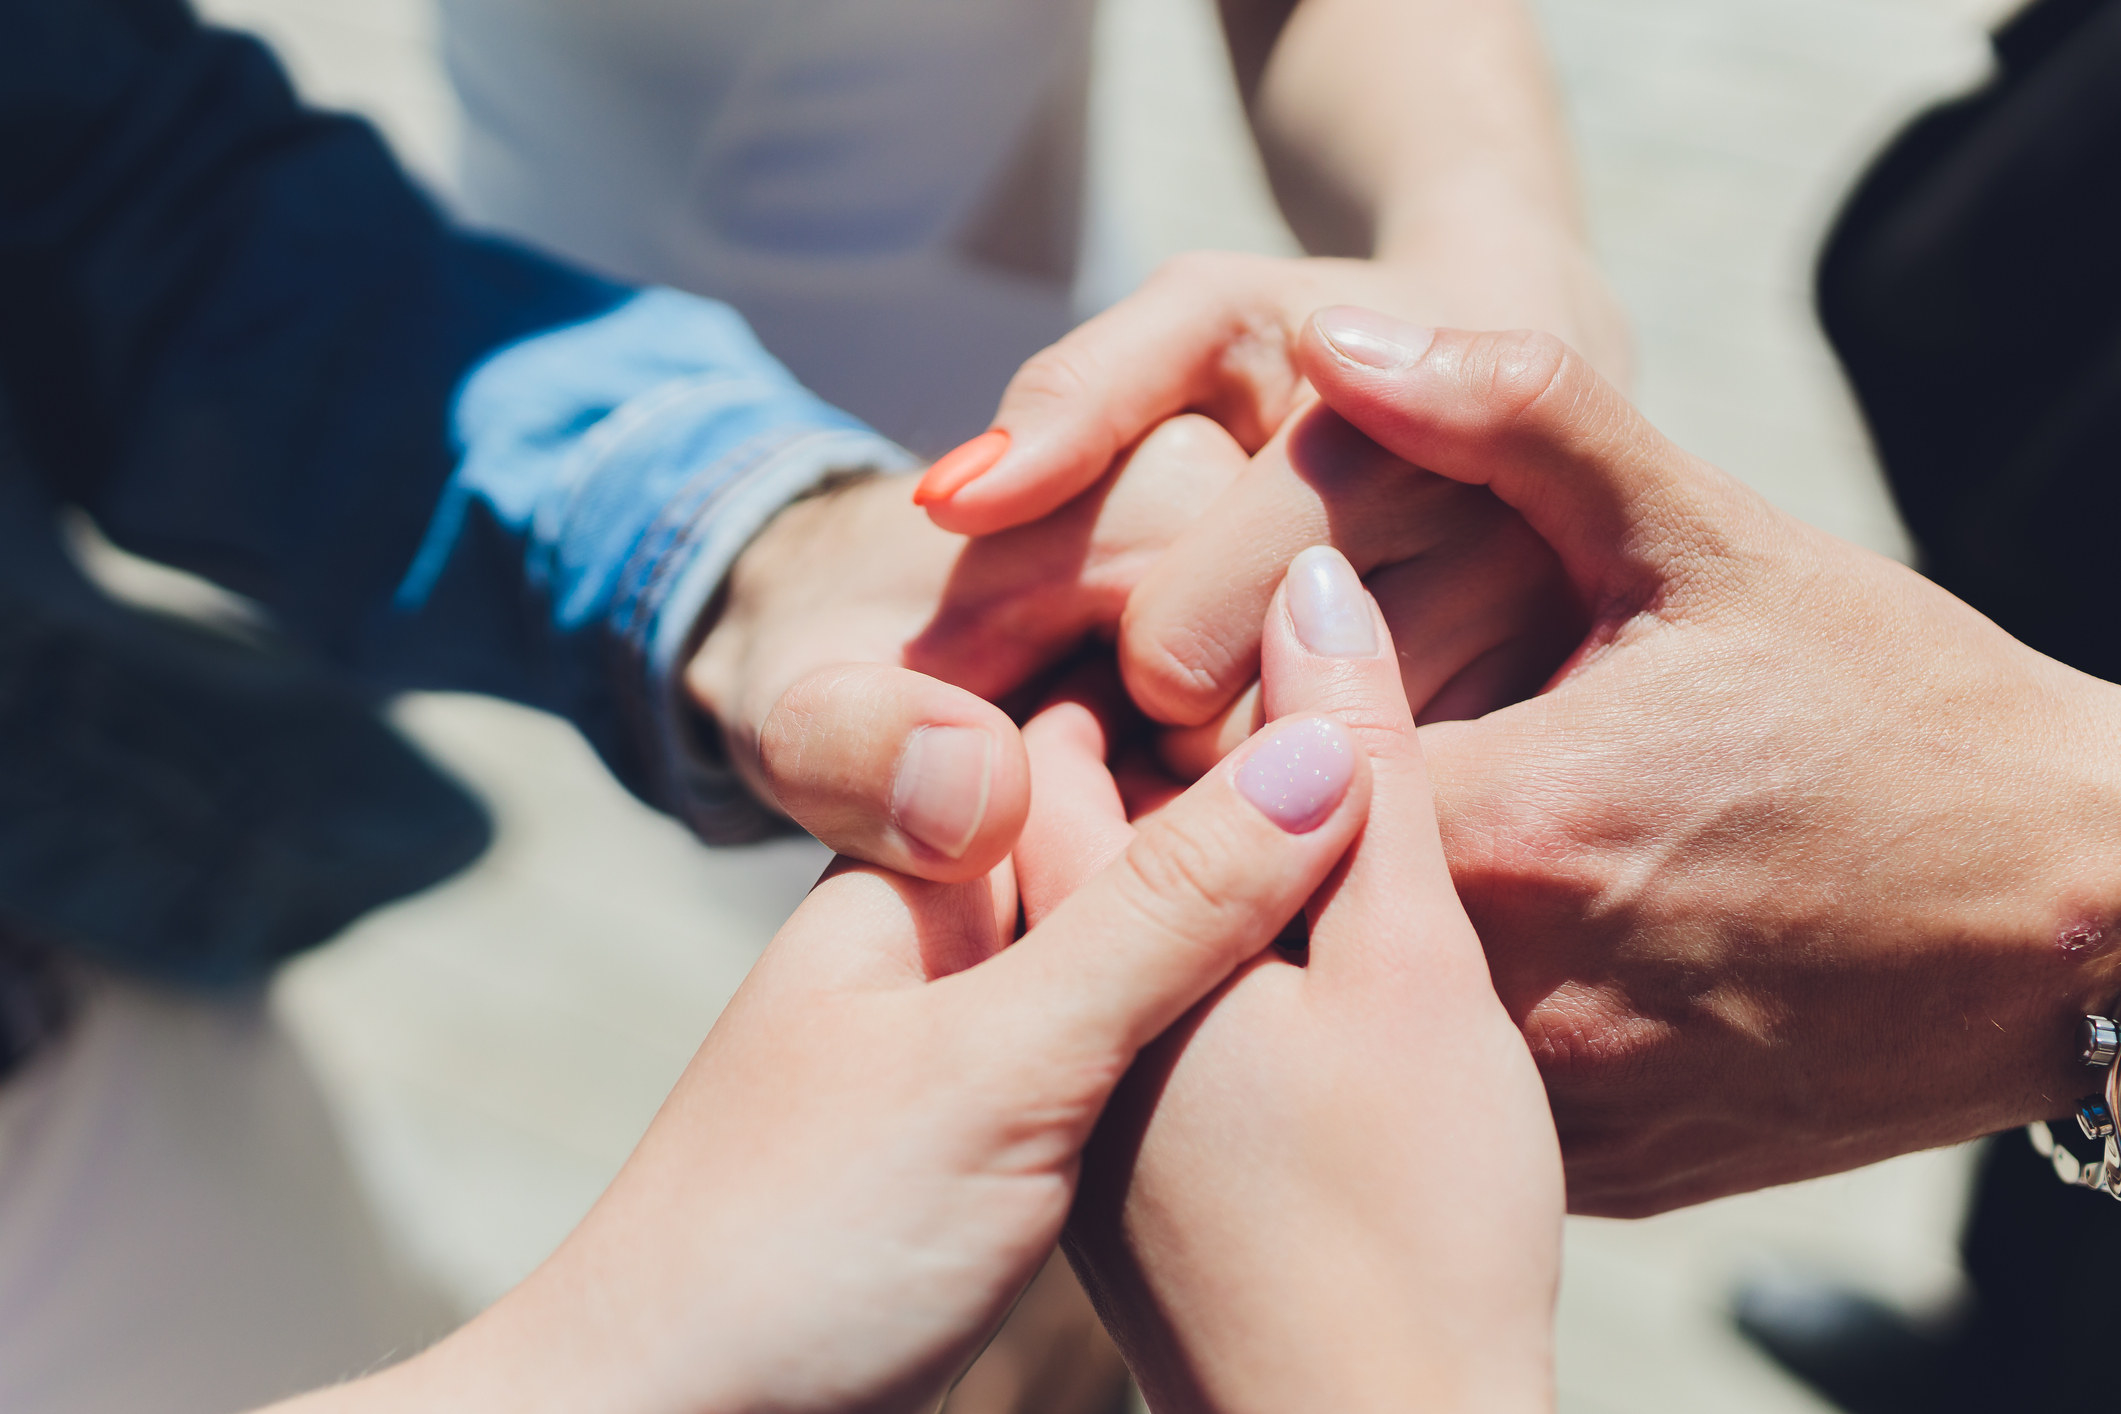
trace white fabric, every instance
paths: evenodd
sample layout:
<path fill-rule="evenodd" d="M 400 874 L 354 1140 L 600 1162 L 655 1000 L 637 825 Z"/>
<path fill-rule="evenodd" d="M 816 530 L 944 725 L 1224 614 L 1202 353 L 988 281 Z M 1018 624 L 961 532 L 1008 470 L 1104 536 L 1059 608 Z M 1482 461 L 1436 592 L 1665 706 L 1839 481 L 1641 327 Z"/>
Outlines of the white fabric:
<path fill-rule="evenodd" d="M 728 300 L 752 320 L 768 347 L 817 391 L 916 451 L 931 454 L 983 428 L 1014 365 L 1068 328 L 1092 0 L 442 0 L 445 52 L 466 113 L 461 196 L 469 217 L 633 280 L 669 283 Z"/>
<path fill-rule="evenodd" d="M 288 1039 L 254 1002 L 212 1003 L 166 997 L 130 985 L 102 984 L 69 1034 L 0 1090 L 0 1409 L 12 1414 L 231 1414 L 365 1370 L 447 1329 L 450 1313 L 392 1263 L 350 1173 L 314 1082 Z"/>

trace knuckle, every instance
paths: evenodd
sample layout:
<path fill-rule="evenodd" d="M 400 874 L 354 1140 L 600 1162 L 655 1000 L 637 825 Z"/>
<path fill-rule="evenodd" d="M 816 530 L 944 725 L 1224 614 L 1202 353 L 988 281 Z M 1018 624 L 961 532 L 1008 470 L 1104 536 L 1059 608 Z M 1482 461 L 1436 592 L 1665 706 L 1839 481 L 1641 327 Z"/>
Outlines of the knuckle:
<path fill-rule="evenodd" d="M 845 707 L 848 697 L 858 694 L 868 666 L 849 663 L 820 668 L 799 678 L 785 689 L 768 713 L 767 721 L 782 731 L 807 731 L 821 720 L 830 718 Z"/>
<path fill-rule="evenodd" d="M 817 786 L 818 759 L 833 735 L 835 725 L 860 710 L 866 665 L 842 664 L 813 671 L 787 688 L 765 714 L 758 732 L 759 765 L 766 780 L 778 799 L 803 794 Z"/>
<path fill-rule="evenodd" d="M 784 699 L 770 710 L 759 732 L 758 743 L 760 769 L 777 800 L 785 801 L 802 793 L 810 778 L 805 763 L 811 739 L 814 716 Z"/>
<path fill-rule="evenodd" d="M 1658 1072 L 1660 1059 L 1669 1052 L 1675 1040 L 1671 1027 L 1661 1021 L 1639 1015 L 1599 991 L 1567 985 L 1525 1019 L 1523 1030 L 1529 1047 L 1549 1086 L 1561 1092 L 1611 1094 L 1642 1089 Z"/>
<path fill-rule="evenodd" d="M 1236 655 L 1211 630 L 1186 622 L 1153 623 L 1122 622 L 1122 672 L 1126 685 L 1146 709 L 1165 715 L 1179 725 L 1199 725 L 1227 695 L 1226 684 L 1236 672 Z"/>
<path fill-rule="evenodd" d="M 1012 378 L 1006 391 L 1005 402 L 1012 406 L 1072 405 L 1088 397 L 1096 382 L 1097 359 L 1082 331 L 1042 350 L 1026 361 Z"/>
<path fill-rule="evenodd" d="M 1242 452 L 1222 427 L 1211 419 L 1197 413 L 1181 413 L 1160 423 L 1145 436 L 1135 454 L 1135 460 L 1198 462 L 1225 455 L 1243 456 Z"/>
<path fill-rule="evenodd" d="M 1243 852 L 1234 832 L 1212 815 L 1196 811 L 1173 811 L 1158 819 L 1125 854 L 1121 893 L 1131 910 L 1170 942 L 1209 949 L 1245 911 Z"/>
<path fill-rule="evenodd" d="M 1371 685 L 1365 684 L 1358 688 L 1336 696 L 1322 705 L 1348 732 L 1361 754 L 1373 761 L 1397 760 L 1419 754 L 1412 721 L 1402 702 L 1381 696 Z"/>
<path fill-rule="evenodd" d="M 1544 331 L 1520 330 L 1482 336 L 1489 346 L 1485 357 L 1488 401 L 1501 419 L 1510 424 L 1536 423 L 1567 416 L 1581 401 L 1588 368 L 1565 342 Z"/>

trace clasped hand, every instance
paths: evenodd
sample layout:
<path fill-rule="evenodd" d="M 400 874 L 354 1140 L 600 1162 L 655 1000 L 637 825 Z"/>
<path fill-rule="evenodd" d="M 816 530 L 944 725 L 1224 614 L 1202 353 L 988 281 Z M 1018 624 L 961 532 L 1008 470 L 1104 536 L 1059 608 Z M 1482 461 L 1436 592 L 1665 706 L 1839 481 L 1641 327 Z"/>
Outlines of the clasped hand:
<path fill-rule="evenodd" d="M 1021 525 L 950 547 L 920 593 L 878 597 L 854 636 L 902 638 L 902 660 L 813 672 L 750 716 L 764 786 L 874 865 L 838 864 L 768 952 L 607 1199 L 543 1273 L 399 1379 L 456 1407 L 915 1408 L 971 1356 L 1059 1236 L 1159 1408 L 1407 1407 L 1542 1408 L 1564 1154 L 1572 1206 L 1640 1213 L 1989 1131 L 2067 1106 L 2069 1019 L 2120 988 L 2121 828 L 2116 691 L 2034 653 L 1908 570 L 1801 526 L 1663 439 L 1569 349 L 1545 335 L 1434 332 L 1339 308 L 1305 327 L 1290 354 L 1316 394 L 1255 450 L 1203 417 L 1169 420 L 1058 512 L 1027 495 Z M 758 612 L 741 568 L 729 602 L 740 626 L 697 664 L 703 699 L 734 681 L 774 682 L 775 623 L 832 632 L 833 595 Z M 1015 723 L 963 689 L 1003 696 L 1102 628 L 1125 691 L 1088 681 Z M 946 534 L 907 512 L 904 482 L 874 481 L 785 514 L 758 549 L 811 544 L 849 508 L 894 508 L 908 537 Z M 1302 963 L 1267 945 L 1300 909 L 1309 929 Z M 610 1350 L 628 1350 L 626 1399 L 610 1395 Z M 855 540 L 818 577 L 865 572 Z M 515 1386 L 477 1385 L 522 1349 Z"/>
<path fill-rule="evenodd" d="M 597 1209 L 535 1276 L 436 1350 L 336 1397 L 385 1399 L 393 1409 L 921 1410 L 970 1359 L 1070 1225 L 1071 1243 L 1158 1408 L 1399 1410 L 1414 1389 L 1446 1409 L 1547 1408 L 1547 1343 L 1558 1256 L 1560 1164 L 1529 1054 L 1500 1004 L 1443 860 L 1426 776 L 1383 619 L 1344 558 L 1323 548 L 1298 563 L 1263 619 L 1266 728 L 1186 790 L 1123 750 L 1124 717 L 1094 685 L 1055 698 L 1023 730 L 1034 800 L 1016 862 L 964 883 L 934 883 L 842 858 L 775 938 Z M 1300 911 L 1309 919 L 1304 965 L 1268 946 Z M 1119 1086 L 1118 1120 L 1098 1123 Z M 1408 1163 L 1447 1148 L 1453 1163 Z"/>
<path fill-rule="evenodd" d="M 1298 408 L 1256 451 L 1201 416 L 1167 421 L 1057 518 L 1027 495 L 1019 526 L 973 543 L 1002 566 L 1037 564 L 1012 537 L 1055 536 L 1109 576 L 1100 610 L 1131 698 L 1169 728 L 1160 756 L 1183 774 L 1203 770 L 1272 715 L 1258 688 L 1262 610 L 1305 545 L 1338 545 L 1376 593 L 1434 776 L 1446 860 L 1482 939 L 1500 997 L 1538 1057 L 1568 1162 L 1570 1205 L 1583 1212 L 1640 1214 L 1989 1132 L 2068 1109 L 2076 1076 L 2070 1023 L 2121 988 L 2114 929 L 2121 905 L 2121 778 L 2109 746 L 2121 721 L 2115 690 L 2034 653 L 1916 574 L 1790 520 L 1730 477 L 1674 448 L 1569 349 L 1545 335 L 1433 333 L 1362 311 L 1329 310 L 1299 336 L 1289 355 L 1322 402 Z M 1159 488 L 1183 488 L 1153 532 L 1128 509 L 1156 503 Z M 1015 831 L 1003 828 L 963 858 L 987 868 Z M 1007 496 L 989 494 L 981 515 L 1007 523 Z"/>

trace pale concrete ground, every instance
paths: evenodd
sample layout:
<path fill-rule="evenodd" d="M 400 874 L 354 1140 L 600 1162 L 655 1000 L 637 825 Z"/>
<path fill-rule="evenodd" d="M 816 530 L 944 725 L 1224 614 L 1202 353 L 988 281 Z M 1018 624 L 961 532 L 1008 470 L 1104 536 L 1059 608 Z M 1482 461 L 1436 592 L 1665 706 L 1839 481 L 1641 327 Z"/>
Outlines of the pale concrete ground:
<path fill-rule="evenodd" d="M 568 728 L 530 713 L 477 699 L 428 697 L 403 704 L 403 724 L 494 803 L 501 840 L 478 869 L 430 895 L 373 917 L 287 972 L 273 1003 L 317 1071 L 383 1220 L 417 1263 L 466 1311 L 485 1302 L 530 1268 L 581 1213 L 621 1160 L 718 1009 L 823 860 L 809 842 L 713 853 L 620 794 Z M 1917 101 L 1978 73 L 1989 0 L 1542 0 L 1580 143 L 1598 244 L 1641 333 L 1640 401 L 1666 429 L 1810 521 L 1893 554 L 1906 549 L 1807 305 L 1808 262 L 1821 227 L 1856 164 Z M 1764 1261 L 1798 1261 L 1840 1270 L 1912 1302 L 1947 1298 L 1965 1156 L 1944 1152 L 1640 1223 L 1571 1222 L 1560 1337 L 1564 1410 L 1791 1414 L 1819 1407 L 1739 1345 L 1720 1316 L 1733 1275 Z M 1108 0 L 1095 135 L 1100 174 L 1088 286 L 1101 295 L 1123 289 L 1160 256 L 1193 246 L 1288 249 L 1243 139 L 1202 0 Z M 446 186 L 453 114 L 432 54 L 428 0 L 210 0 L 208 11 L 259 27 L 279 42 L 311 93 L 375 115 L 419 169 Z"/>

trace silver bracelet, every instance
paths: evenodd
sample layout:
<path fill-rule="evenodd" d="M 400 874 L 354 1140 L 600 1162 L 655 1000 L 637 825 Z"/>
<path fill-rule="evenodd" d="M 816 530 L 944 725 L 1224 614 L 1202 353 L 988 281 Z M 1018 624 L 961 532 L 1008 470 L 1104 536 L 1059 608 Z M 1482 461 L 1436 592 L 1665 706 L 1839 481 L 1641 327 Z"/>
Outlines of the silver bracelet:
<path fill-rule="evenodd" d="M 2027 1126 L 2027 1135 L 2034 1148 L 2051 1162 L 2058 1177 L 2065 1183 L 2098 1190 L 2121 1200 L 2121 1138 L 2117 1138 L 2115 1115 L 2121 1112 L 2121 1066 L 2115 1063 L 2121 1055 L 2121 1026 L 2108 1016 L 2086 1015 L 2079 1026 L 2080 1059 L 2091 1071 L 2104 1073 L 2100 1091 L 2079 1101 L 2074 1118 L 2086 1139 L 2103 1140 L 2103 1154 L 2091 1161 L 2080 1160 L 2056 1138 L 2048 1123 L 2039 1120 Z"/>

